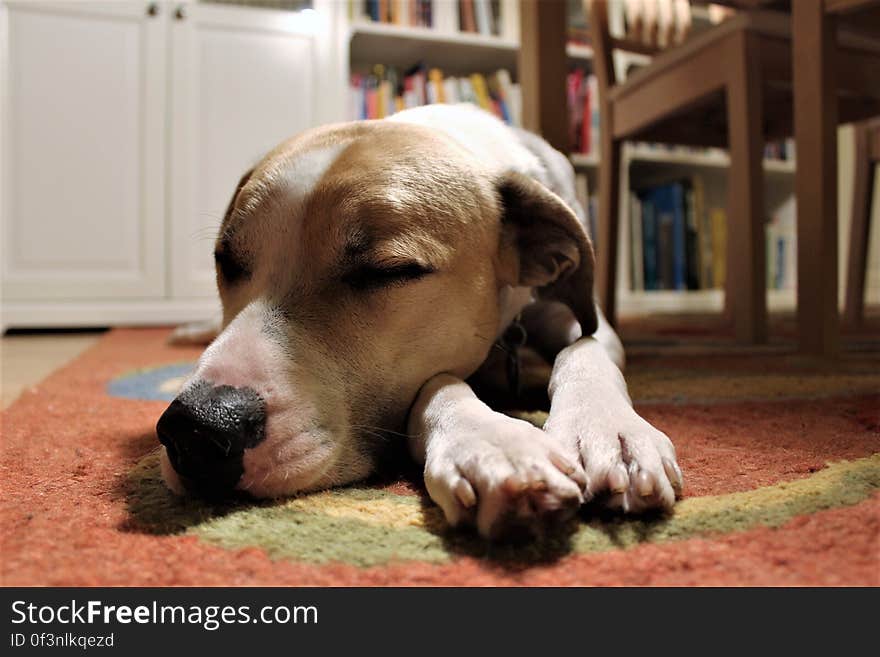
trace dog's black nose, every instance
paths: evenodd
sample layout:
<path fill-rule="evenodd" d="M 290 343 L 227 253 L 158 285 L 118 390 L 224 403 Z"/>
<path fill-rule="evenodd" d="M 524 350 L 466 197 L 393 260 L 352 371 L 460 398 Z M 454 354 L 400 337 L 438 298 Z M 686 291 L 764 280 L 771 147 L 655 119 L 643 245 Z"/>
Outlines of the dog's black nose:
<path fill-rule="evenodd" d="M 256 446 L 264 438 L 266 413 L 264 400 L 250 388 L 236 388 L 224 385 L 215 386 L 202 382 L 189 388 L 174 400 L 158 421 L 157 431 L 160 442 L 165 446 L 172 466 L 182 477 L 187 487 L 207 496 L 217 496 L 232 490 L 243 474 L 243 450 Z"/>

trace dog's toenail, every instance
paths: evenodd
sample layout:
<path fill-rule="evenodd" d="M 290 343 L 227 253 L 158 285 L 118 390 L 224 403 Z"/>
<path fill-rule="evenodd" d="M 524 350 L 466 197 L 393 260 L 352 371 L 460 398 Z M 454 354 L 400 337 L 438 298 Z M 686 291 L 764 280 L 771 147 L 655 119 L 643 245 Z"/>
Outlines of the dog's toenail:
<path fill-rule="evenodd" d="M 662 461 L 665 472 L 674 489 L 678 492 L 680 492 L 682 487 L 682 476 L 679 466 L 667 458 L 663 458 Z"/>
<path fill-rule="evenodd" d="M 509 494 L 513 495 L 517 495 L 524 491 L 526 487 L 526 482 L 518 475 L 512 475 L 505 480 L 502 484 L 502 488 Z"/>
<path fill-rule="evenodd" d="M 609 487 L 612 492 L 620 493 L 625 491 L 629 484 L 629 478 L 625 468 L 622 464 L 618 464 L 609 471 L 608 478 Z"/>
<path fill-rule="evenodd" d="M 569 459 L 556 452 L 550 452 L 549 457 L 554 466 L 566 475 L 572 475 L 575 471 L 575 467 Z"/>
<path fill-rule="evenodd" d="M 640 470 L 636 476 L 636 487 L 639 493 L 643 497 L 647 497 L 652 495 L 654 491 L 653 481 L 651 476 L 646 470 Z"/>
<path fill-rule="evenodd" d="M 464 479 L 459 479 L 455 486 L 454 491 L 457 498 L 462 505 L 466 508 L 472 508 L 476 503 L 476 496 L 469 482 Z"/>

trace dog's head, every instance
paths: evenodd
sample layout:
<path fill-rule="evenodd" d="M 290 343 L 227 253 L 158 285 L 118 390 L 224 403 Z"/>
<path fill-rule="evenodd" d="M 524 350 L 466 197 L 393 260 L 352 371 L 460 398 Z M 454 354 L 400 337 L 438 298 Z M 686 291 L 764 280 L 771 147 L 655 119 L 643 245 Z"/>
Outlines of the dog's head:
<path fill-rule="evenodd" d="M 524 175 L 486 171 L 465 149 L 430 129 L 393 122 L 364 122 L 317 129 L 284 143 L 241 179 L 225 215 L 215 246 L 217 279 L 224 312 L 223 331 L 200 358 L 196 371 L 160 420 L 157 431 L 164 446 L 163 473 L 170 487 L 218 494 L 235 488 L 260 496 L 277 496 L 359 480 L 371 472 L 384 442 L 405 428 L 407 413 L 423 383 L 441 371 L 465 379 L 481 365 L 505 321 L 503 312 L 519 294 L 523 304 L 533 288 L 569 303 L 588 332 L 596 325 L 592 302 L 592 248 L 570 209 L 554 194 Z"/>

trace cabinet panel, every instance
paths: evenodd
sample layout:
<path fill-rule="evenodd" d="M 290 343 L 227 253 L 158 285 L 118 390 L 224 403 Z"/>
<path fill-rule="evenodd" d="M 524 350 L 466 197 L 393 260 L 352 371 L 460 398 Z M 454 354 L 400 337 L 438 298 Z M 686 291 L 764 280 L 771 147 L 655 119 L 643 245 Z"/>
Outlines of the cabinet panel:
<path fill-rule="evenodd" d="M 191 5 L 184 19 L 173 22 L 172 111 L 172 175 L 170 181 L 172 200 L 172 292 L 177 297 L 216 295 L 212 252 L 213 242 L 226 206 L 240 176 L 279 142 L 319 122 L 317 104 L 320 38 L 326 38 L 324 22 L 315 12 L 300 13 Z"/>
<path fill-rule="evenodd" d="M 164 57 L 162 16 L 149 16 L 144 2 L 62 4 L 33 2 L 7 4 L 5 49 L 6 98 L 3 129 L 4 296 L 8 299 L 59 299 L 125 297 L 161 297 L 164 293 Z"/>

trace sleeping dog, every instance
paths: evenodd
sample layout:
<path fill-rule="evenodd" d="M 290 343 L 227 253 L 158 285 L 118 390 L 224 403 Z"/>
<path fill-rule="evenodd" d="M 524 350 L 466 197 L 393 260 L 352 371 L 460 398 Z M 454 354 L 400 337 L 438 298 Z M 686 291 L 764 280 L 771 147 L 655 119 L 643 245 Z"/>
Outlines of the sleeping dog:
<path fill-rule="evenodd" d="M 683 481 L 671 441 L 634 412 L 622 374 L 623 347 L 592 301 L 594 255 L 574 193 L 574 172 L 564 157 L 535 135 L 508 127 L 489 114 L 471 107 L 438 105 L 404 111 L 388 119 L 341 124 L 310 130 L 278 146 L 240 180 L 220 228 L 215 248 L 217 279 L 223 310 L 222 328 L 158 424 L 163 476 L 172 491 L 215 495 L 240 490 L 257 497 L 279 497 L 358 481 L 375 470 L 390 439 L 406 440 L 413 457 L 423 466 L 426 489 L 452 525 L 473 525 L 487 538 L 569 515 L 588 500 L 627 512 L 672 508 Z M 492 358 L 507 330 L 514 326 L 526 348 L 548 360 L 550 413 L 543 429 L 491 409 L 467 382 L 500 363 L 515 376 L 518 357 Z"/>

